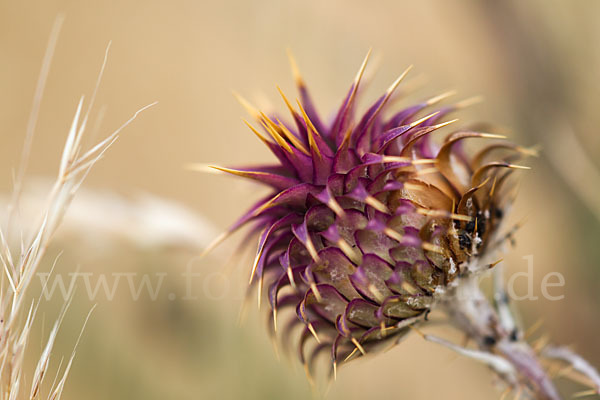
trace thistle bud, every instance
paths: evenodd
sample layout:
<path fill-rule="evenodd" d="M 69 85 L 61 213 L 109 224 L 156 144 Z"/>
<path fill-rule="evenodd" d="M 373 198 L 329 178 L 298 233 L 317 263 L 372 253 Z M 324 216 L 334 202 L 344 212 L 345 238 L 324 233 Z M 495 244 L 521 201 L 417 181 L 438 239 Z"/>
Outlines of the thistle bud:
<path fill-rule="evenodd" d="M 424 319 L 439 297 L 461 274 L 476 273 L 481 267 L 477 260 L 494 246 L 494 237 L 509 201 L 507 179 L 518 166 L 512 163 L 526 151 L 515 145 L 501 140 L 501 136 L 458 127 L 450 115 L 468 103 L 437 106 L 452 93 L 446 93 L 402 109 L 393 109 L 391 100 L 395 90 L 407 74 L 407 69 L 361 116 L 355 113 L 355 106 L 367 56 L 340 107 L 328 123 L 316 110 L 302 78 L 295 73 L 301 100 L 293 102 L 280 93 L 291 115 L 289 121 L 262 113 L 248 106 L 261 130 L 249 126 L 278 160 L 275 164 L 257 167 L 217 169 L 257 181 L 272 188 L 272 194 L 257 203 L 236 222 L 231 231 L 248 224 L 260 235 L 249 282 L 258 288 L 258 297 L 266 296 L 271 309 L 270 329 L 277 330 L 277 313 L 284 308 L 295 308 L 295 315 L 285 326 L 285 337 L 296 327 L 302 330 L 298 344 L 301 359 L 307 364 L 320 352 L 329 352 L 333 371 L 341 363 L 373 351 L 384 344 L 395 343 L 408 332 L 411 325 Z M 468 141 L 484 143 L 477 152 L 468 151 L 463 144 Z M 313 339 L 316 343 L 310 357 L 305 354 L 306 344 Z"/>

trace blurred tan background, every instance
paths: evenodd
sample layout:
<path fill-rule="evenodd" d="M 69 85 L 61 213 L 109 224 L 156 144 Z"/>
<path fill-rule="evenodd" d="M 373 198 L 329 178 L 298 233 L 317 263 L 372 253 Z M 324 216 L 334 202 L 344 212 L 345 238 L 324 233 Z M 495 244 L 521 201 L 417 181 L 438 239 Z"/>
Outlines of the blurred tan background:
<path fill-rule="evenodd" d="M 10 192 L 12 169 L 17 166 L 36 81 L 52 24 L 60 12 L 66 16 L 50 71 L 33 147 L 29 176 L 53 178 L 79 96 L 91 94 L 108 40 L 113 42 L 92 119 L 104 112 L 94 141 L 110 133 L 139 108 L 158 99 L 159 103 L 134 122 L 90 175 L 85 188 L 129 198 L 145 192 L 177 202 L 210 221 L 221 232 L 259 195 L 253 186 L 223 176 L 203 175 L 183 169 L 190 162 L 246 163 L 267 161 L 270 155 L 240 121 L 244 113 L 231 94 L 232 88 L 259 105 L 279 107 L 276 83 L 290 94 L 294 92 L 284 49 L 290 46 L 321 110 L 332 111 L 341 100 L 369 46 L 381 62 L 367 96 L 372 99 L 411 63 L 415 66 L 413 77 L 423 73 L 428 80 L 413 99 L 457 88 L 460 99 L 481 93 L 486 101 L 461 113 L 461 120 L 490 121 L 510 130 L 510 137 L 526 145 L 541 144 L 542 154 L 524 178 L 512 219 L 529 218 L 505 262 L 511 272 L 526 270 L 526 255 L 534 255 L 536 295 L 544 273 L 555 271 L 565 274 L 564 301 L 523 301 L 518 304 L 526 327 L 543 317 L 543 329 L 558 343 L 570 344 L 599 366 L 600 243 L 600 112 L 600 3 L 594 0 L 468 1 L 238 1 L 0 1 L 0 193 Z M 300 365 L 277 360 L 264 330 L 264 314 L 256 312 L 252 301 L 246 323 L 240 327 L 237 322 L 250 262 L 248 256 L 228 262 L 237 240 L 230 241 L 208 259 L 196 261 L 194 247 L 144 246 L 120 238 L 107 242 L 91 233 L 69 232 L 66 226 L 48 255 L 47 271 L 58 252 L 63 251 L 56 271 L 168 273 L 158 299 L 134 301 L 122 289 L 112 302 L 100 295 L 94 302 L 76 295 L 54 352 L 54 363 L 69 354 L 91 304 L 99 303 L 85 331 L 66 390 L 66 398 L 105 399 L 253 399 L 307 399 L 312 395 Z M 327 398 L 498 399 L 487 369 L 415 336 L 391 351 L 342 368 Z M 36 355 L 63 301 L 43 302 L 37 324 L 39 336 L 29 349 Z M 179 276 L 190 262 L 201 276 L 194 283 L 196 301 L 181 300 L 186 289 Z"/>

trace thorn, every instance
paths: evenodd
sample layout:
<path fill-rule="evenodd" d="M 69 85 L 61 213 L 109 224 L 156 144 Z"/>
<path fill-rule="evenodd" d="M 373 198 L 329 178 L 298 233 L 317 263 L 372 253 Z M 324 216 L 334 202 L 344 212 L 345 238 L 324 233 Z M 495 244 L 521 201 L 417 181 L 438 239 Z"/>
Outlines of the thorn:
<path fill-rule="evenodd" d="M 478 136 L 482 138 L 497 139 L 507 139 L 507 136 L 498 134 L 488 133 L 483 133 L 479 132 L 480 136 Z"/>
<path fill-rule="evenodd" d="M 332 196 L 327 203 L 327 205 L 338 217 L 342 218 L 346 215 L 344 210 L 340 205 L 335 199 L 333 196 Z"/>
<path fill-rule="evenodd" d="M 403 239 L 403 235 L 391 228 L 387 227 L 383 230 L 383 232 L 384 234 L 393 239 L 399 242 L 401 242 Z"/>
<path fill-rule="evenodd" d="M 409 125 L 411 128 L 417 126 L 422 123 L 432 118 L 440 113 L 440 111 L 436 111 L 418 120 L 413 122 Z"/>
<path fill-rule="evenodd" d="M 358 87 L 358 84 L 361 80 L 367 65 L 369 59 L 372 52 L 372 46 L 368 51 L 356 75 L 354 80 L 355 84 L 355 87 L 354 92 L 356 92 L 356 88 Z M 350 102 L 352 98 L 353 97 L 351 97 Z"/>
<path fill-rule="evenodd" d="M 533 343 L 532 342 L 532 347 L 535 352 L 538 353 L 549 343 L 550 339 L 548 335 L 544 335 L 537 340 Z"/>
<path fill-rule="evenodd" d="M 319 262 L 320 260 L 320 258 L 318 254 L 310 237 L 307 238 L 306 247 L 314 262 Z"/>
<path fill-rule="evenodd" d="M 354 130 L 354 126 L 351 122 L 350 125 L 347 129 L 341 144 L 340 144 L 339 148 L 342 148 L 348 144 L 351 138 L 353 130 Z"/>
<path fill-rule="evenodd" d="M 303 364 L 304 370 L 312 390 L 314 396 L 315 395 L 316 397 L 316 386 L 311 374 L 307 363 L 305 361 Z"/>
<path fill-rule="evenodd" d="M 458 109 L 462 109 L 479 103 L 483 102 L 484 100 L 483 96 L 474 96 L 466 99 L 459 102 L 454 105 L 454 108 Z"/>
<path fill-rule="evenodd" d="M 308 322 L 307 325 L 307 326 L 309 330 L 316 340 L 318 344 L 321 344 L 321 342 L 312 324 L 313 323 Z"/>
<path fill-rule="evenodd" d="M 518 400 L 520 399 L 523 392 L 523 388 L 521 385 L 518 389 L 516 394 L 514 400 Z"/>
<path fill-rule="evenodd" d="M 287 48 L 286 51 L 292 72 L 293 77 L 298 87 L 304 87 L 305 85 L 294 57 L 292 52 L 290 48 Z"/>
<path fill-rule="evenodd" d="M 511 393 L 512 389 L 511 387 L 507 387 L 506 390 L 503 391 L 499 400 L 505 400 L 510 393 Z"/>
<path fill-rule="evenodd" d="M 436 217 L 445 217 L 450 218 L 456 220 L 469 222 L 473 220 L 471 216 L 460 214 L 450 212 L 443 210 L 433 210 L 422 208 L 417 208 L 417 213 L 427 216 Z"/>
<path fill-rule="evenodd" d="M 212 174 L 216 174 L 216 173 L 215 169 L 219 169 L 211 166 L 211 165 L 204 163 L 189 163 L 184 166 L 184 168 L 188 170 L 193 171 Z"/>
<path fill-rule="evenodd" d="M 531 167 L 526 166 L 522 166 L 513 164 L 510 164 L 506 166 L 509 168 L 514 169 L 527 170 L 531 170 Z"/>
<path fill-rule="evenodd" d="M 417 159 L 419 160 L 415 160 L 411 161 L 411 164 L 414 165 L 421 165 L 432 164 L 436 164 L 438 160 L 434 159 Z"/>
<path fill-rule="evenodd" d="M 352 352 L 345 358 L 343 362 L 347 362 L 358 350 L 358 348 L 354 348 Z"/>
<path fill-rule="evenodd" d="M 215 170 L 227 173 L 234 175 L 248 178 L 249 177 L 261 175 L 267 175 L 267 173 L 259 171 L 244 171 L 223 167 L 211 165 L 206 165 L 206 168 L 210 169 L 214 171 Z"/>
<path fill-rule="evenodd" d="M 277 85 L 277 89 L 282 97 L 291 114 L 295 117 L 297 114 L 296 112 L 287 98 L 280 87 L 278 86 Z"/>
<path fill-rule="evenodd" d="M 288 278 L 293 289 L 296 289 L 296 284 L 293 276 L 293 272 L 291 266 L 288 266 L 287 271 Z"/>
<path fill-rule="evenodd" d="M 385 300 L 385 296 L 381 293 L 375 285 L 371 284 L 368 287 L 369 291 L 375 296 L 377 300 L 381 303 Z"/>
<path fill-rule="evenodd" d="M 257 108 L 255 107 L 238 93 L 236 91 L 232 91 L 232 93 L 235 98 L 238 102 L 246 111 L 246 112 L 254 118 L 258 120 L 260 115 L 260 114 Z"/>
<path fill-rule="evenodd" d="M 497 265 L 503 261 L 503 258 L 500 259 L 488 265 L 488 269 L 492 269 L 493 268 Z"/>
<path fill-rule="evenodd" d="M 543 325 L 544 321 L 543 318 L 539 318 L 536 322 L 527 329 L 524 334 L 524 338 L 526 339 L 528 338 Z"/>
<path fill-rule="evenodd" d="M 413 330 L 420 336 L 424 339 L 427 340 L 427 335 L 426 335 L 420 330 L 414 326 L 413 325 L 409 325 L 408 327 Z"/>
<path fill-rule="evenodd" d="M 320 136 L 318 132 L 302 106 L 301 102 L 298 99 L 297 101 L 304 120 L 307 126 L 307 128 L 309 143 L 310 148 L 316 153 L 319 158 L 322 158 L 321 153 L 316 143 L 315 138 L 313 135 Z"/>
<path fill-rule="evenodd" d="M 549 361 L 549 366 L 547 367 L 548 375 L 550 379 L 554 380 L 558 378 L 561 371 L 563 369 L 562 364 L 559 364 L 559 362 L 553 362 Z"/>
<path fill-rule="evenodd" d="M 386 322 L 382 321 L 380 323 L 380 331 L 382 335 L 382 337 L 385 337 L 386 335 L 386 328 L 385 323 Z"/>
<path fill-rule="evenodd" d="M 311 282 L 310 285 L 309 285 L 312 291 L 316 298 L 318 303 L 322 303 L 323 298 L 322 297 L 319 290 L 314 282 Z"/>
<path fill-rule="evenodd" d="M 383 155 L 381 158 L 382 162 L 396 163 L 411 163 L 412 161 L 409 157 L 395 156 Z M 416 161 L 421 161 L 419 160 L 413 160 Z"/>
<path fill-rule="evenodd" d="M 534 146 L 529 148 L 525 148 L 520 146 L 517 146 L 516 149 L 518 151 L 521 153 L 527 155 L 525 156 L 538 157 L 539 155 L 539 146 Z"/>
<path fill-rule="evenodd" d="M 419 170 L 414 174 L 417 176 L 421 176 L 436 173 L 440 171 L 435 167 L 430 167 L 432 168 L 421 169 L 423 170 Z"/>
<path fill-rule="evenodd" d="M 590 389 L 592 390 L 587 390 L 575 393 L 572 396 L 572 398 L 579 398 L 596 395 L 600 393 L 599 391 L 595 389 Z"/>
<path fill-rule="evenodd" d="M 439 246 L 427 242 L 423 242 L 421 245 L 421 247 L 425 250 L 440 254 L 442 254 L 443 256 L 444 252 L 443 249 Z"/>
<path fill-rule="evenodd" d="M 355 97 L 355 95 L 357 91 L 365 70 L 369 59 L 372 52 L 372 48 L 369 48 L 369 49 L 356 75 L 353 83 L 354 83 L 353 87 L 352 92 L 348 100 L 348 106 L 351 106 Z"/>
<path fill-rule="evenodd" d="M 250 285 L 253 281 L 256 271 L 259 261 L 262 255 L 264 249 L 264 245 L 259 248 L 259 249 L 255 257 L 251 271 L 250 278 L 248 284 Z M 259 243 L 260 245 L 260 240 Z"/>
<path fill-rule="evenodd" d="M 570 364 L 561 369 L 556 373 L 556 378 L 563 377 L 569 377 L 569 375 L 573 373 L 574 368 L 572 364 Z"/>
<path fill-rule="evenodd" d="M 278 125 L 272 120 L 263 112 L 260 112 L 260 122 L 262 122 L 267 125 L 273 129 L 279 134 L 280 134 L 280 129 Z"/>
<path fill-rule="evenodd" d="M 568 368 L 573 366 L 571 365 L 563 370 L 560 374 L 565 377 L 575 382 L 588 387 L 593 388 L 597 388 L 593 381 L 592 381 L 586 376 L 581 375 L 578 371 L 574 371 L 573 368 Z"/>
<path fill-rule="evenodd" d="M 416 286 L 407 281 L 403 281 L 401 285 L 402 289 L 404 290 L 410 294 L 414 294 L 418 292 L 419 290 Z"/>
<path fill-rule="evenodd" d="M 286 140 L 282 138 L 278 131 L 277 132 L 278 127 L 263 113 L 261 113 L 262 118 L 261 123 L 266 130 L 268 131 L 271 136 L 277 143 L 281 147 L 289 153 L 294 154 L 290 146 Z"/>
<path fill-rule="evenodd" d="M 265 210 L 271 207 L 273 204 L 284 192 L 280 192 L 272 198 L 259 207 L 254 211 L 253 216 L 257 216 Z"/>
<path fill-rule="evenodd" d="M 271 343 L 272 343 L 276 358 L 279 363 L 281 360 L 281 359 L 278 346 L 277 343 L 276 337 L 272 335 L 271 339 Z"/>
<path fill-rule="evenodd" d="M 263 275 L 261 274 L 260 278 L 259 278 L 257 294 L 257 301 L 258 309 L 262 308 L 261 307 L 262 294 L 263 282 Z"/>
<path fill-rule="evenodd" d="M 494 194 L 495 189 L 497 181 L 497 176 L 494 176 L 494 180 L 490 191 L 489 197 L 492 198 Z M 489 177 L 488 178 L 489 180 Z"/>
<path fill-rule="evenodd" d="M 277 307 L 273 307 L 272 314 L 273 312 L 273 321 L 274 331 L 276 334 L 277 330 Z"/>
<path fill-rule="evenodd" d="M 392 84 L 387 90 L 380 105 L 378 107 L 373 113 L 368 120 L 366 128 L 368 128 L 385 105 L 401 81 L 405 78 L 408 73 L 414 66 L 410 65 Z"/>
<path fill-rule="evenodd" d="M 431 98 L 426 101 L 426 104 L 429 106 L 433 105 L 443 100 L 456 94 L 458 92 L 455 90 L 451 90 Z"/>
<path fill-rule="evenodd" d="M 291 131 L 278 119 L 277 120 L 279 127 L 284 135 L 294 146 L 296 148 L 306 155 L 311 156 L 309 152 L 305 147 Z"/>
<path fill-rule="evenodd" d="M 352 342 L 361 353 L 363 356 L 367 354 L 366 353 L 364 349 L 360 343 L 359 344 L 358 340 L 353 337 L 351 339 Z"/>
<path fill-rule="evenodd" d="M 334 381 L 337 381 L 337 363 L 334 359 L 333 364 L 333 369 Z"/>
<path fill-rule="evenodd" d="M 383 213 L 390 213 L 390 211 L 387 206 L 378 200 L 374 197 L 370 195 L 368 195 L 365 199 L 365 203 L 370 206 Z"/>
<path fill-rule="evenodd" d="M 392 84 L 388 89 L 386 93 L 386 97 L 382 105 L 386 102 L 390 95 L 394 92 L 397 87 L 411 70 L 412 70 L 413 66 L 414 65 L 410 65 Z"/>
<path fill-rule="evenodd" d="M 243 121 L 252 131 L 263 143 L 268 144 L 269 142 L 269 140 L 261 133 L 256 129 L 247 121 L 243 119 Z"/>
<path fill-rule="evenodd" d="M 416 191 L 422 188 L 422 186 L 420 185 L 415 184 L 408 182 L 409 183 L 405 183 L 404 186 L 405 189 L 411 191 Z"/>
<path fill-rule="evenodd" d="M 340 238 L 336 243 L 338 246 L 347 257 L 352 261 L 356 263 L 360 263 L 361 258 L 360 253 L 359 253 L 353 248 L 342 238 Z"/>
<path fill-rule="evenodd" d="M 231 233 L 229 232 L 224 232 L 220 234 L 201 252 L 199 257 L 202 258 L 212 251 L 228 237 L 229 237 Z"/>
<path fill-rule="evenodd" d="M 460 120 L 458 119 L 455 119 L 445 122 L 432 126 L 432 128 L 437 129 L 441 128 L 456 122 Z"/>

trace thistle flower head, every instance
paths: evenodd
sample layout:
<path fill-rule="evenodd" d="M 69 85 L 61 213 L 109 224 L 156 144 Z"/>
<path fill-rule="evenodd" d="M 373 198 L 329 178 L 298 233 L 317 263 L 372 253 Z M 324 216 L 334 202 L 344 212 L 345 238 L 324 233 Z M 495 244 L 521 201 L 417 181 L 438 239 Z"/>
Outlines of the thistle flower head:
<path fill-rule="evenodd" d="M 246 168 L 214 168 L 260 182 L 272 188 L 272 193 L 252 207 L 231 229 L 251 224 L 253 232 L 260 232 L 257 252 L 251 272 L 250 282 L 258 287 L 259 300 L 265 293 L 272 309 L 270 327 L 276 331 L 278 310 L 295 307 L 295 316 L 283 326 L 286 338 L 295 327 L 300 327 L 299 353 L 306 366 L 321 351 L 329 352 L 334 372 L 339 363 L 367 353 L 385 343 L 393 343 L 403 336 L 412 324 L 423 319 L 441 293 L 462 274 L 473 272 L 474 260 L 490 248 L 507 203 L 507 178 L 518 166 L 511 164 L 526 151 L 510 143 L 497 140 L 503 137 L 464 128 L 447 132 L 444 140 L 430 139 L 457 125 L 448 115 L 465 106 L 466 102 L 431 109 L 451 94 L 446 93 L 403 109 L 393 109 L 392 97 L 396 88 L 408 73 L 408 68 L 361 116 L 355 113 L 358 91 L 368 55 L 337 112 L 328 122 L 316 110 L 303 80 L 294 68 L 300 99 L 294 103 L 280 91 L 291 116 L 291 124 L 276 116 L 269 116 L 245 104 L 261 129 L 248 126 L 277 158 L 276 164 Z M 485 142 L 495 140 L 474 153 L 462 147 L 465 140 Z M 317 341 L 309 356 L 304 351 L 311 340 Z"/>

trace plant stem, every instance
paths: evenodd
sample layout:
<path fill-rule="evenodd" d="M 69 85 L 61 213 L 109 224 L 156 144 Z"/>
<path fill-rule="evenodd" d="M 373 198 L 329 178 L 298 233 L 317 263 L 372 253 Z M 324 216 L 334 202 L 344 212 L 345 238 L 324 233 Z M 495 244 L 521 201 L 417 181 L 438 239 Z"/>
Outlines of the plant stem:
<path fill-rule="evenodd" d="M 533 348 L 524 340 L 520 331 L 515 327 L 507 330 L 507 326 L 516 326 L 507 322 L 505 317 L 499 313 L 498 298 L 494 306 L 482 291 L 476 278 L 471 275 L 460 278 L 457 285 L 450 289 L 443 298 L 441 304 L 454 325 L 477 344 L 477 353 L 474 357 L 485 363 L 496 372 L 512 389 L 520 391 L 526 390 L 535 398 L 541 400 L 560 400 L 561 398 L 553 382 L 541 364 L 539 356 Z M 507 299 L 504 294 L 502 298 Z"/>

